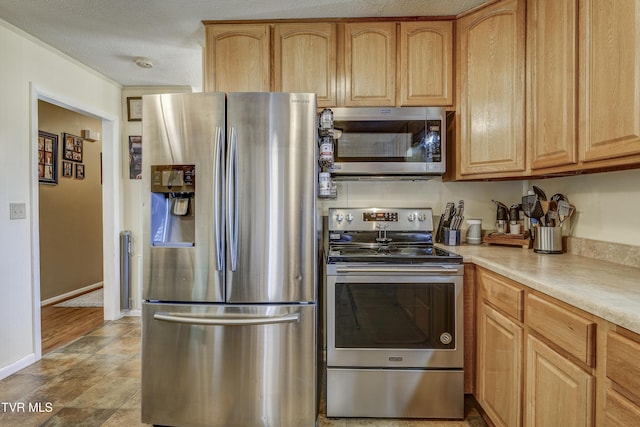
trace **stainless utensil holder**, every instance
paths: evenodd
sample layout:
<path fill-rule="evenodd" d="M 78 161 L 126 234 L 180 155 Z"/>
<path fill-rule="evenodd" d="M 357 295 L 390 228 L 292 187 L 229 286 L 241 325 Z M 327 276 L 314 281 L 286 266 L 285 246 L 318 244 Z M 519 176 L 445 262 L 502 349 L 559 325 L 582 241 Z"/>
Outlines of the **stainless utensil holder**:
<path fill-rule="evenodd" d="M 442 242 L 446 245 L 460 245 L 461 243 L 461 230 L 459 229 L 454 229 L 446 228 L 447 227 L 443 228 L 444 238 L 444 242 Z"/>
<path fill-rule="evenodd" d="M 535 229 L 534 252 L 546 254 L 559 254 L 563 253 L 562 242 L 562 227 L 551 227 L 537 226 Z"/>

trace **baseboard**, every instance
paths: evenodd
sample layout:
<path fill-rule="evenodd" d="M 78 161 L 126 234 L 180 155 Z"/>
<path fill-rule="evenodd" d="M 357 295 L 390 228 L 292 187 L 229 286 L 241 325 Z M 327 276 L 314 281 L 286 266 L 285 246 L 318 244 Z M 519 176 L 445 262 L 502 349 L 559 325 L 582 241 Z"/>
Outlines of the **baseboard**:
<path fill-rule="evenodd" d="M 46 300 L 41 301 L 41 306 L 45 306 L 54 304 L 77 296 L 103 287 L 104 282 L 99 282 L 94 284 L 83 287 L 51 298 Z"/>
<path fill-rule="evenodd" d="M 17 372 L 34 363 L 38 360 L 36 357 L 35 353 L 32 353 L 15 362 L 0 369 L 0 380 L 1 380 Z"/>
<path fill-rule="evenodd" d="M 142 314 L 140 309 L 130 309 L 132 310 L 124 311 L 122 312 L 122 316 L 125 317 L 141 317 L 141 313 Z"/>

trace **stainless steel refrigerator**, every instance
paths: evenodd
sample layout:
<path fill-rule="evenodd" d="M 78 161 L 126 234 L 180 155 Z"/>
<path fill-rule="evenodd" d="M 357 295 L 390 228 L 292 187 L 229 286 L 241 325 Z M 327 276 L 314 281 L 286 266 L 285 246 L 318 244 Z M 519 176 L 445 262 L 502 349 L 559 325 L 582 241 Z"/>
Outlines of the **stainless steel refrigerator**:
<path fill-rule="evenodd" d="M 143 172 L 144 204 L 142 362 L 142 422 L 170 426 L 293 426 L 315 426 L 317 414 L 317 261 L 320 235 L 316 209 L 317 141 L 316 95 L 312 94 L 262 93 L 196 93 L 143 96 Z"/>

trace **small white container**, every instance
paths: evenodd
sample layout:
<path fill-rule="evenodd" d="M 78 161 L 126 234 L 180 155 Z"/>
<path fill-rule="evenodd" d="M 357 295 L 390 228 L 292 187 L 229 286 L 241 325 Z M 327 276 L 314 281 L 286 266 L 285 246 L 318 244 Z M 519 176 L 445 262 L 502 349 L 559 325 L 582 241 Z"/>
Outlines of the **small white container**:
<path fill-rule="evenodd" d="M 510 234 L 517 235 L 519 235 L 521 230 L 519 229 L 521 228 L 519 223 L 512 223 L 511 225 L 510 223 L 509 230 Z"/>
<path fill-rule="evenodd" d="M 331 194 L 332 185 L 330 173 L 326 172 L 320 172 L 319 175 L 319 195 L 325 197 L 330 196 Z"/>
<path fill-rule="evenodd" d="M 466 237 L 467 244 L 482 244 L 482 219 L 467 219 L 466 222 L 468 226 Z"/>

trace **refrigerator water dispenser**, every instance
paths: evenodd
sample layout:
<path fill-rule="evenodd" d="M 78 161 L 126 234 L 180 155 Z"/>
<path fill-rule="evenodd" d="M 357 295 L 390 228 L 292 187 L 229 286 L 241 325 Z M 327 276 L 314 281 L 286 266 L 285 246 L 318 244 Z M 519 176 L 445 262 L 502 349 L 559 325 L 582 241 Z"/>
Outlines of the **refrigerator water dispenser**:
<path fill-rule="evenodd" d="M 152 165 L 151 173 L 151 246 L 177 247 L 189 247 L 195 245 L 195 169 L 194 165 Z"/>

